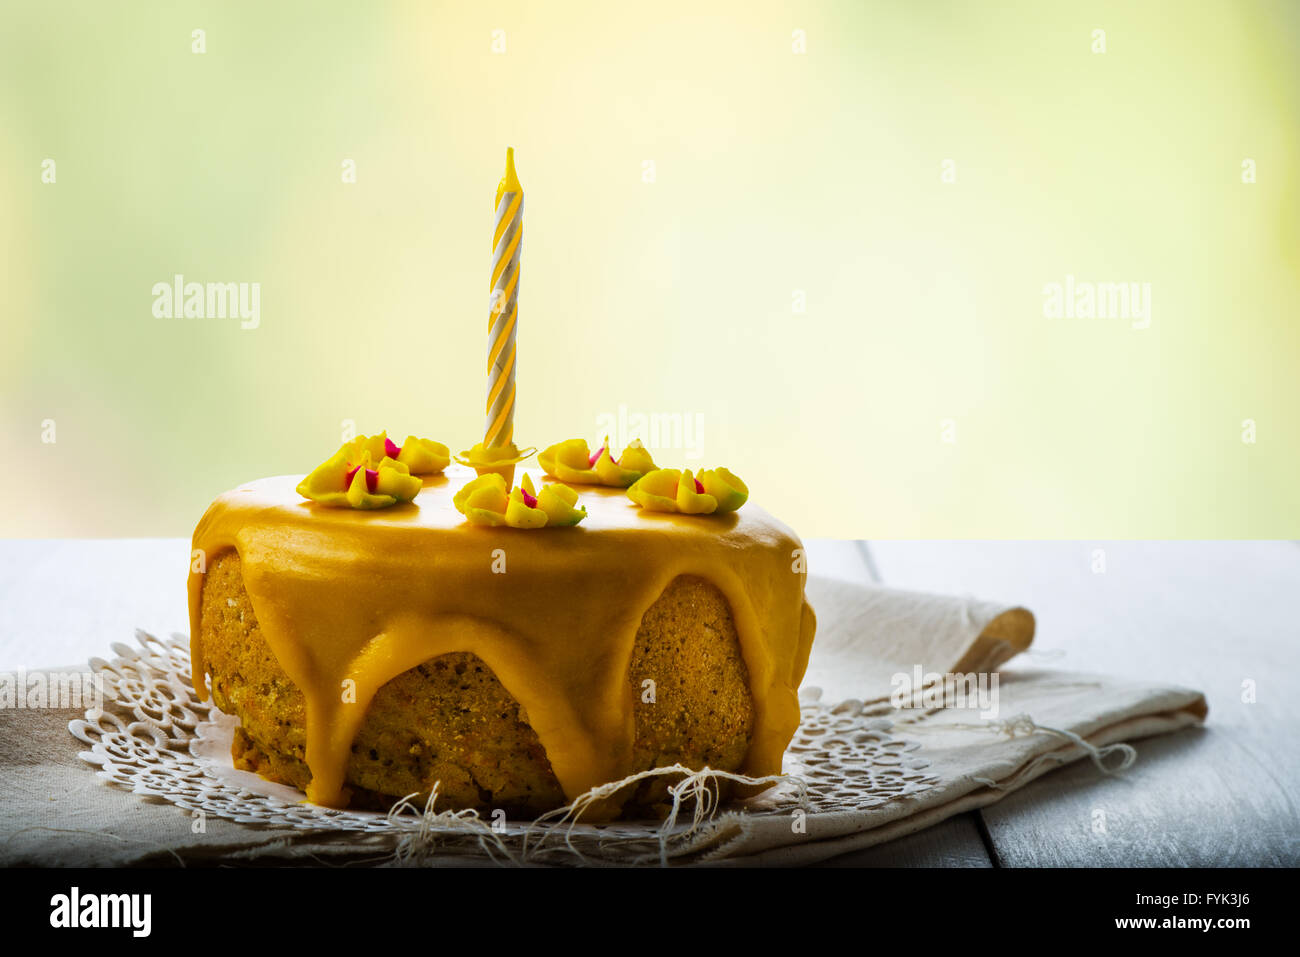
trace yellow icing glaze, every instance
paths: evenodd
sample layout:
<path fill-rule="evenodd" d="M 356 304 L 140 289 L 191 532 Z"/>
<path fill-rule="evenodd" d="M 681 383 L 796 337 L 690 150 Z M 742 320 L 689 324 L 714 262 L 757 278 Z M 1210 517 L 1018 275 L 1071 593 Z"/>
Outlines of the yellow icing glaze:
<path fill-rule="evenodd" d="M 337 807 L 347 802 L 344 778 L 350 747 L 374 694 L 390 679 L 434 656 L 457 651 L 478 654 L 525 709 L 568 799 L 630 773 L 636 697 L 626 681 L 636 632 L 643 614 L 675 576 L 698 575 L 715 584 L 730 602 L 756 706 L 753 739 L 742 771 L 755 776 L 780 773 L 782 755 L 798 724 L 797 689 L 806 668 L 816 620 L 805 598 L 800 543 L 791 530 L 756 506 L 702 521 L 689 515 L 647 512 L 628 501 L 624 489 L 585 489 L 579 500 L 589 514 L 583 524 L 559 534 L 529 534 L 516 529 L 470 525 L 452 505 L 452 493 L 473 476 L 470 469 L 452 466 L 446 475 L 426 477 L 415 501 L 372 512 L 332 508 L 302 499 L 294 490 L 302 476 L 268 477 L 223 494 L 209 507 L 192 536 L 208 563 L 231 548 L 241 557 L 244 583 L 266 641 L 307 701 L 307 763 L 313 774 L 308 800 Z M 188 583 L 192 658 L 197 692 L 206 698 L 199 620 L 203 574 L 191 571 Z"/>

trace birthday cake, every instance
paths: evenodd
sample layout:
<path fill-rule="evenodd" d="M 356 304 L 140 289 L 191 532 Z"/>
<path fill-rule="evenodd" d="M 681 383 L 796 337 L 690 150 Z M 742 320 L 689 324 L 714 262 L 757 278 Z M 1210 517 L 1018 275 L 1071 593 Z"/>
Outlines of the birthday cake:
<path fill-rule="evenodd" d="M 236 766 L 303 789 L 313 803 L 385 808 L 400 797 L 438 792 L 438 807 L 542 811 L 562 806 L 589 789 L 652 768 L 677 764 L 761 776 L 780 773 L 782 755 L 798 723 L 797 689 L 806 666 L 814 630 L 800 542 L 791 530 L 754 505 L 716 515 L 641 508 L 622 487 L 582 487 L 582 524 L 537 530 L 469 521 L 454 495 L 477 481 L 471 470 L 453 465 L 443 474 L 423 476 L 412 499 L 381 510 L 333 507 L 302 496 L 303 477 L 264 478 L 219 496 L 196 527 L 189 587 L 193 672 L 200 695 L 208 674 L 215 705 L 240 719 L 232 752 Z M 654 805 L 668 782 L 651 779 L 616 795 L 603 812 Z"/>
<path fill-rule="evenodd" d="M 536 456 L 542 471 L 514 473 L 535 452 L 513 442 L 522 193 L 510 151 L 497 193 L 488 331 L 488 386 L 484 440 L 452 460 L 447 445 L 412 435 L 400 447 L 384 433 L 348 437 L 337 452 L 306 475 L 258 480 L 217 497 L 195 529 L 189 583 L 192 672 L 197 693 L 239 720 L 231 749 L 235 766 L 299 788 L 319 805 L 385 807 L 404 797 L 446 808 L 537 813 L 564 807 L 582 797 L 587 820 L 654 807 L 687 770 L 725 772 L 748 788 L 781 772 L 782 755 L 799 722 L 797 690 L 806 667 L 816 622 L 804 597 L 805 559 L 792 531 L 748 501 L 745 483 L 726 468 L 660 469 L 639 441 L 629 442 L 616 459 L 607 439 L 593 454 L 584 438 L 557 442 Z"/>

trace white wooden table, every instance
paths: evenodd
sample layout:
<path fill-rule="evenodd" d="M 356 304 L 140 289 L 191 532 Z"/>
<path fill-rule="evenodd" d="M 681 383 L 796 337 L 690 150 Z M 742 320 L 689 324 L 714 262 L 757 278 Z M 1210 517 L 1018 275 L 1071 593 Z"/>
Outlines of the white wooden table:
<path fill-rule="evenodd" d="M 1100 671 L 1203 689 L 1211 706 L 1206 729 L 1138 742 L 1139 763 L 1122 777 L 1103 779 L 1087 761 L 1053 773 L 983 811 L 962 815 L 919 834 L 833 860 L 830 865 L 1010 866 L 1095 865 L 1297 865 L 1300 859 L 1300 545 L 1290 542 L 957 542 L 870 542 L 809 541 L 810 572 L 852 581 L 972 595 L 1024 604 L 1038 616 L 1038 633 L 1031 656 L 1054 668 Z M 0 541 L 0 670 L 74 664 L 107 652 L 112 641 L 129 640 L 137 627 L 161 634 L 187 630 L 184 584 L 190 543 L 179 539 Z M 1101 549 L 1106 570 L 1094 572 Z"/>

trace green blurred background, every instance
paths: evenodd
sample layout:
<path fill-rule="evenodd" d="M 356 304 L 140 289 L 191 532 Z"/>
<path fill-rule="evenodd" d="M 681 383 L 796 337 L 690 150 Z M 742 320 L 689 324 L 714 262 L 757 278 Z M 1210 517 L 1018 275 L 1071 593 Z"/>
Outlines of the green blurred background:
<path fill-rule="evenodd" d="M 492 197 L 510 144 L 527 197 L 520 304 L 517 438 L 539 446 L 579 434 L 596 440 L 600 416 L 628 411 L 699 418 L 698 449 L 658 448 L 660 465 L 727 465 L 748 480 L 755 499 L 809 537 L 1300 537 L 1300 135 L 1300 5 L 1293 3 L 466 3 L 5 3 L 0 10 L 0 432 L 10 491 L 0 525 L 3 536 L 186 536 L 215 494 L 256 476 L 307 471 L 337 448 L 344 419 L 366 432 L 420 433 L 462 450 L 481 437 Z M 261 283 L 260 326 L 242 330 L 237 319 L 155 318 L 152 287 L 181 273 L 190 281 Z M 1151 321 L 1045 318 L 1044 288 L 1076 281 L 1151 283 Z"/>

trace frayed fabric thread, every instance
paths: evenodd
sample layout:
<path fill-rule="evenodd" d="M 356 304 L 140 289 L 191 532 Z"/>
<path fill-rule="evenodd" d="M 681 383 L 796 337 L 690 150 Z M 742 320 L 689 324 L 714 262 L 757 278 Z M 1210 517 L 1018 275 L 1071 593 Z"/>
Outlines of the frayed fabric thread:
<path fill-rule="evenodd" d="M 1021 713 L 1003 721 L 990 721 L 979 724 L 948 724 L 932 726 L 925 729 L 934 731 L 963 730 L 989 731 L 1004 734 L 1011 738 L 1038 733 L 1045 733 L 1060 737 L 1083 750 L 1102 774 L 1115 775 L 1131 767 L 1137 758 L 1137 751 L 1132 745 L 1122 742 L 1118 742 L 1098 747 L 1074 732 L 1045 726 L 1036 723 L 1030 715 Z M 1038 756 L 1013 776 L 1018 778 L 1034 770 L 1042 764 L 1051 761 L 1058 763 L 1063 759 L 1053 751 Z M 985 777 L 972 776 L 970 779 L 981 785 L 998 790 L 1004 790 L 1006 785 Z M 1109 766 L 1104 762 L 1114 753 L 1122 756 L 1119 762 L 1113 766 Z"/>
<path fill-rule="evenodd" d="M 743 810 L 720 813 L 719 782 L 726 781 L 762 789 L 780 783 L 791 783 L 796 787 L 798 807 L 807 808 L 807 789 L 802 779 L 785 774 L 754 777 L 708 768 L 696 770 L 677 764 L 643 771 L 590 789 L 566 806 L 542 814 L 513 836 L 486 823 L 475 809 L 435 811 L 439 785 L 434 786 L 422 811 L 414 803 L 415 793 L 400 800 L 387 814 L 391 821 L 413 813 L 421 815 L 418 829 L 400 838 L 394 852 L 394 863 L 407 866 L 421 864 L 442 845 L 473 837 L 481 850 L 497 863 L 523 866 L 561 855 L 585 863 L 591 862 L 580 845 L 601 848 L 600 863 L 609 862 L 611 849 L 601 833 L 601 825 L 582 825 L 581 815 L 623 789 L 649 779 L 668 776 L 682 778 L 669 786 L 670 808 L 651 842 L 630 842 L 620 863 L 652 863 L 667 866 L 671 858 L 694 851 L 728 821 L 744 818 Z M 591 833 L 574 834 L 579 826 L 591 827 Z"/>

